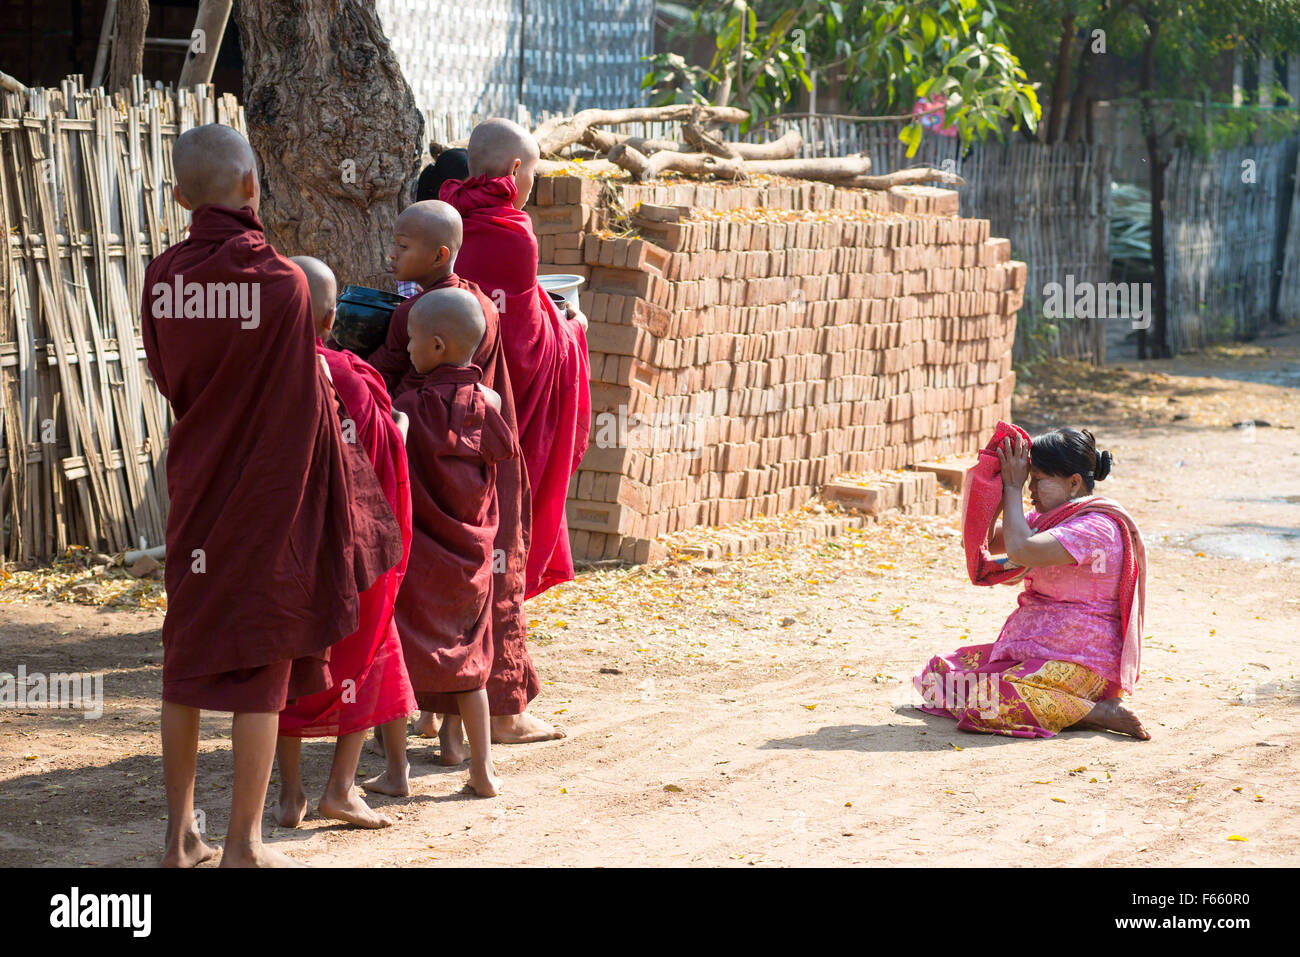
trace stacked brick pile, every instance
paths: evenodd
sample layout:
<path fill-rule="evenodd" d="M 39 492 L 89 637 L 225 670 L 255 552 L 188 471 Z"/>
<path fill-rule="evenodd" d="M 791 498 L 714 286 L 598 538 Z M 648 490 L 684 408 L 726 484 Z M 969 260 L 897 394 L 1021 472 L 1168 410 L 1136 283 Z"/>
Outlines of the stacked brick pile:
<path fill-rule="evenodd" d="M 1025 264 L 1011 261 L 1008 240 L 988 238 L 988 221 L 959 218 L 954 191 L 902 186 L 886 192 L 838 189 L 821 184 L 777 182 L 764 186 L 700 183 L 651 186 L 560 176 L 539 179 L 533 212 L 544 272 L 576 272 L 589 278 L 581 297 L 590 322 L 593 412 L 592 443 L 571 488 L 568 515 L 576 558 L 646 561 L 657 537 L 701 525 L 722 525 L 795 509 L 840 473 L 886 470 L 977 448 L 998 418 L 1009 418 L 1012 340 L 1026 275 Z M 616 237 L 604 228 L 619 208 L 630 213 L 635 233 Z"/>

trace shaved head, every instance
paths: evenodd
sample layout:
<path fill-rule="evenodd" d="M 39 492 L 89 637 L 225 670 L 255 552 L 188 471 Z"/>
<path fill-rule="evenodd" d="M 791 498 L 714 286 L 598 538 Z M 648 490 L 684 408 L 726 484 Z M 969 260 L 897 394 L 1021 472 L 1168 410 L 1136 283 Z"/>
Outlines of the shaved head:
<path fill-rule="evenodd" d="M 537 141 L 530 132 L 518 124 L 504 118 L 492 118 L 481 123 L 472 130 L 468 145 L 468 162 L 470 177 L 511 175 L 516 159 L 524 166 L 529 167 L 539 159 L 540 153 Z"/>
<path fill-rule="evenodd" d="M 399 215 L 394 228 L 394 233 L 407 235 L 421 240 L 435 251 L 439 246 L 446 245 L 454 258 L 462 243 L 463 227 L 461 216 L 451 204 L 438 200 L 429 200 L 411 204 Z"/>
<path fill-rule="evenodd" d="M 336 307 L 337 291 L 337 280 L 331 269 L 319 259 L 308 256 L 298 256 L 290 258 L 304 273 L 308 282 L 310 293 L 313 318 L 319 333 L 323 333 L 322 321 L 331 315 Z"/>
<path fill-rule="evenodd" d="M 173 161 L 177 189 L 189 203 L 191 210 L 207 204 L 230 205 L 241 197 L 247 174 L 252 173 L 255 183 L 257 174 L 256 158 L 253 149 L 241 133 L 229 126 L 214 123 L 196 127 L 181 133 L 173 147 Z"/>
<path fill-rule="evenodd" d="M 445 288 L 430 291 L 419 297 L 412 306 L 408 318 L 408 327 L 413 336 L 440 336 L 447 347 L 447 362 L 458 365 L 468 364 L 486 333 L 486 322 L 482 306 L 477 297 L 467 290 L 458 288 Z"/>

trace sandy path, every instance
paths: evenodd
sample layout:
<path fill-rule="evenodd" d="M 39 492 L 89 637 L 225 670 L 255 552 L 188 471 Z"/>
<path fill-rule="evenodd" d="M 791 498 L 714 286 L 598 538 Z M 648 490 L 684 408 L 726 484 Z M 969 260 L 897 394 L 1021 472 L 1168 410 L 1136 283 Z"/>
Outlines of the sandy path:
<path fill-rule="evenodd" d="M 1127 418 L 1123 401 L 1066 417 L 1093 426 L 1119 462 L 1106 491 L 1129 506 L 1146 533 L 1152 566 L 1143 680 L 1133 701 L 1156 738 L 1147 744 L 1097 732 L 1071 732 L 1043 742 L 970 735 L 906 707 L 908 678 L 934 653 L 993 639 L 1016 598 L 1014 589 L 977 589 L 967 583 L 951 519 L 893 520 L 856 537 L 732 561 L 591 574 L 533 604 L 534 658 L 547 683 L 534 708 L 568 728 L 569 740 L 495 750 L 507 791 L 491 802 L 462 796 L 464 771 L 438 768 L 432 744 L 410 739 L 417 794 L 408 801 L 378 801 L 400 820 L 388 831 L 361 833 L 310 819 L 296 832 L 267 826 L 268 837 L 306 862 L 325 865 L 498 864 L 1295 864 L 1300 858 L 1300 698 L 1296 663 L 1300 632 L 1300 557 L 1291 553 L 1300 512 L 1300 435 L 1297 390 L 1200 379 L 1166 380 L 1141 392 L 1151 410 Z M 0 864 L 151 864 L 163 829 L 156 698 L 160 681 L 159 612 L 105 611 L 80 604 L 0 604 L 0 668 L 107 671 L 105 718 L 96 722 L 57 712 L 2 713 L 0 729 Z M 228 716 L 205 718 L 197 802 L 214 837 L 224 833 L 230 764 Z M 323 781 L 330 745 L 316 742 L 304 750 L 307 780 Z M 1248 437 L 1224 425 L 1237 414 L 1271 420 Z M 1160 403 L 1198 410 L 1177 422 Z M 377 773 L 380 759 L 366 754 L 362 772 Z M 1167 404 L 1169 389 L 1188 393 Z"/>

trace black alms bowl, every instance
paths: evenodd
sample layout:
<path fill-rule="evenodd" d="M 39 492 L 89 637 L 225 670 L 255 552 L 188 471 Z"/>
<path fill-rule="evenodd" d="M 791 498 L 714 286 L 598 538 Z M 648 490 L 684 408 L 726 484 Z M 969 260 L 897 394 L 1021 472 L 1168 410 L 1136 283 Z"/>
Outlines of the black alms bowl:
<path fill-rule="evenodd" d="M 331 336 L 340 346 L 365 358 L 384 343 L 393 311 L 404 300 L 400 295 L 363 286 L 347 285 L 337 299 L 337 306 Z"/>

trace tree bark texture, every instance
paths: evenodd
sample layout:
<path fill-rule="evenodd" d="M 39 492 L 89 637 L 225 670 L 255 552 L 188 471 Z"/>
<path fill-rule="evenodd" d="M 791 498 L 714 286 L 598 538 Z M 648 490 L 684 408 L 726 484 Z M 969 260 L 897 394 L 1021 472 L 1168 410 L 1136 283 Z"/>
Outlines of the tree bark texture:
<path fill-rule="evenodd" d="M 105 89 L 110 93 L 130 88 L 132 78 L 142 72 L 144 42 L 150 13 L 148 0 L 120 0 L 117 6 L 114 38 Z"/>
<path fill-rule="evenodd" d="M 1055 143 L 1059 138 L 1061 123 L 1068 93 L 1072 54 L 1075 32 L 1075 14 L 1070 10 L 1062 19 L 1062 28 L 1058 47 L 1056 69 L 1046 129 L 1046 142 L 1050 144 Z"/>
<path fill-rule="evenodd" d="M 261 217 L 271 242 L 284 255 L 314 255 L 332 267 L 341 285 L 350 283 L 391 290 L 392 280 L 385 266 L 395 220 L 406 204 L 408 183 L 417 173 L 423 143 L 423 119 L 380 24 L 373 0 L 300 0 L 292 5 L 274 0 L 240 0 L 236 12 L 244 60 L 244 105 L 250 140 L 259 158 L 262 190 Z"/>

